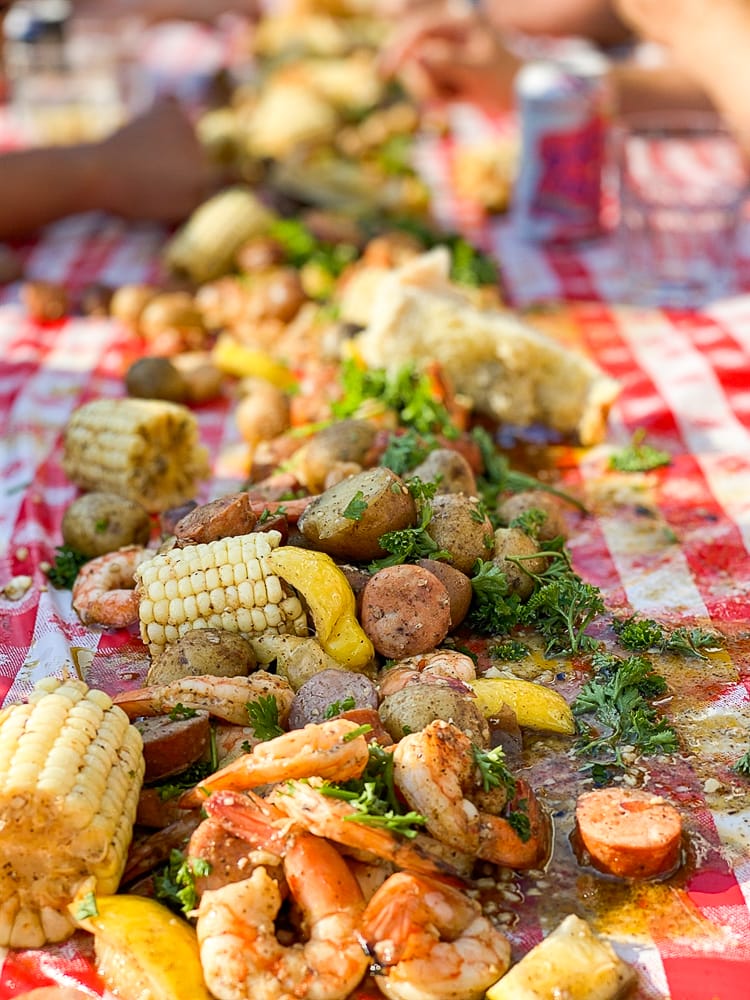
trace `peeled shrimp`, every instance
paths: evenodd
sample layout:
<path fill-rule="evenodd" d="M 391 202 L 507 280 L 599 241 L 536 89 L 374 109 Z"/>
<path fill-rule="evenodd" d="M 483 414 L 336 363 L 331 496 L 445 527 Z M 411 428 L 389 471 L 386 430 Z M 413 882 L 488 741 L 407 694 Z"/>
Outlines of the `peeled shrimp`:
<path fill-rule="evenodd" d="M 263 697 L 273 696 L 277 702 L 279 719 L 283 721 L 287 718 L 294 695 L 292 688 L 285 679 L 264 671 L 257 671 L 250 676 L 222 677 L 211 675 L 197 675 L 185 677 L 163 685 L 154 685 L 119 694 L 112 700 L 132 718 L 165 714 L 170 712 L 180 705 L 186 708 L 207 711 L 213 716 L 238 725 L 248 724 L 249 719 L 247 705 Z"/>
<path fill-rule="evenodd" d="M 497 864 L 520 869 L 534 867 L 546 857 L 549 844 L 548 821 L 529 786 L 516 780 L 512 803 L 508 803 L 508 790 L 501 785 L 487 791 L 483 790 L 481 776 L 473 754 L 473 745 L 464 732 L 450 723 L 437 719 L 421 731 L 405 735 L 393 749 L 394 781 L 411 808 L 425 817 L 427 831 L 439 841 Z M 501 812 L 522 812 L 528 821 L 529 837 L 522 837 Z"/>
<path fill-rule="evenodd" d="M 154 553 L 140 546 L 127 546 L 95 558 L 85 563 L 78 572 L 72 590 L 72 605 L 82 622 L 87 625 L 97 625 L 113 628 L 124 628 L 138 622 L 138 599 L 135 592 L 135 569 Z"/>
<path fill-rule="evenodd" d="M 290 819 L 318 836 L 327 838 L 355 852 L 363 860 L 381 859 L 393 862 L 399 867 L 429 874 L 443 874 L 459 875 L 467 874 L 463 863 L 465 856 L 459 851 L 443 851 L 441 845 L 422 835 L 410 840 L 388 829 L 357 821 L 358 815 L 346 801 L 325 795 L 320 791 L 321 779 L 311 778 L 305 781 L 291 781 L 275 787 L 269 796 L 269 801 Z"/>
<path fill-rule="evenodd" d="M 408 684 L 416 682 L 427 682 L 439 679 L 447 679 L 468 683 L 476 678 L 476 670 L 474 662 L 468 655 L 452 650 L 437 650 L 430 653 L 407 657 L 383 672 L 380 677 L 379 688 L 380 700 L 400 690 Z"/>
<path fill-rule="evenodd" d="M 368 744 L 363 734 L 353 735 L 360 727 L 354 722 L 339 718 L 317 724 L 313 723 L 256 745 L 251 752 L 240 757 L 201 782 L 199 791 L 188 793 L 180 800 L 183 806 L 200 805 L 206 794 L 225 789 L 243 790 L 290 779 L 315 776 L 343 781 L 361 776 L 369 760 Z"/>
<path fill-rule="evenodd" d="M 284 872 L 292 898 L 302 912 L 306 931 L 306 941 L 283 946 L 276 934 L 275 921 L 283 900 L 277 883 L 262 866 L 255 869 L 249 878 L 202 894 L 196 928 L 206 985 L 218 1000 L 346 1000 L 367 972 L 368 960 L 359 942 L 358 929 L 365 902 L 358 884 L 334 846 L 303 831 L 290 837 L 284 853 Z"/>
<path fill-rule="evenodd" d="M 480 905 L 459 890 L 440 881 L 410 872 L 398 872 L 390 877 L 373 896 L 366 908 L 361 928 L 361 936 L 375 962 L 372 968 L 378 987 L 390 1000 L 480 1000 L 488 987 L 503 975 L 509 967 L 511 950 L 507 938 L 482 914 Z"/>

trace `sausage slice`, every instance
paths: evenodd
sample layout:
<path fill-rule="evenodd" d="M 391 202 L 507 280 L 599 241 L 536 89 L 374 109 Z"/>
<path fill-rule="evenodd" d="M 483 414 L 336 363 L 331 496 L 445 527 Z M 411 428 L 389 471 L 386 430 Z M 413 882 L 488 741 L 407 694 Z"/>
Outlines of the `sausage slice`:
<path fill-rule="evenodd" d="M 577 801 L 576 810 L 577 831 L 593 865 L 602 871 L 624 878 L 648 878 L 669 873 L 679 865 L 682 828 L 681 817 L 677 809 L 663 798 L 638 789 L 612 787 L 583 793 Z"/>

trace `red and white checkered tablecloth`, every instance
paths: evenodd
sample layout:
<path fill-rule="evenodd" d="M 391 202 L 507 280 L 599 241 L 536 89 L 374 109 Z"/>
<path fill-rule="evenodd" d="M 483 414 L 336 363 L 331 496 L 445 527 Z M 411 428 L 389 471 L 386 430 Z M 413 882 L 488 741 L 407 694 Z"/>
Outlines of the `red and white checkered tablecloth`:
<path fill-rule="evenodd" d="M 538 324 L 591 354 L 624 388 L 611 414 L 608 442 L 588 450 L 560 449 L 559 462 L 563 481 L 582 495 L 593 514 L 581 519 L 569 543 L 580 574 L 601 588 L 611 608 L 630 608 L 668 622 L 710 624 L 727 636 L 726 652 L 667 671 L 673 695 L 665 710 L 681 739 L 681 753 L 665 761 L 645 761 L 641 776 L 647 788 L 669 795 L 684 815 L 690 851 L 684 874 L 666 883 L 645 884 L 624 893 L 576 868 L 565 846 L 569 820 L 558 816 L 556 856 L 542 880 L 519 876 L 505 884 L 511 938 L 517 955 L 539 940 L 563 905 L 589 919 L 639 971 L 638 999 L 743 1000 L 750 996 L 750 782 L 732 772 L 731 765 L 750 745 L 750 666 L 746 652 L 750 617 L 750 294 L 717 303 L 703 313 L 667 312 L 622 305 L 624 279 L 612 237 L 563 249 L 521 244 L 508 219 L 485 220 L 469 205 L 456 203 L 451 193 L 452 141 L 433 138 L 420 152 L 421 163 L 436 192 L 437 217 L 457 225 L 498 255 L 507 301 L 532 310 Z M 0 598 L 0 697 L 22 699 L 38 677 L 73 668 L 106 691 L 137 683 L 147 662 L 144 649 L 134 632 L 102 634 L 83 627 L 71 609 L 69 593 L 49 587 L 39 566 L 53 557 L 63 510 L 76 494 L 60 469 L 60 435 L 72 410 L 89 398 L 123 395 L 122 373 L 133 346 L 128 333 L 109 320 L 73 318 L 43 327 L 28 320 L 19 304 L 13 285 L 0 298 L 0 586 L 20 573 L 32 575 L 34 586 L 19 602 Z M 92 214 L 63 221 L 23 248 L 28 275 L 68 283 L 75 291 L 95 280 L 110 284 L 153 278 L 164 233 L 157 225 L 130 226 Z M 87 960 L 90 944 L 77 938 L 60 949 L 6 954 L 0 978 L 0 1000 L 47 982 L 76 985 L 95 996 L 103 994 Z M 236 480 L 229 456 L 236 441 L 228 400 L 196 409 L 203 438 L 214 457 L 216 479 L 205 487 L 205 500 L 228 490 Z M 669 467 L 638 475 L 613 474 L 606 466 L 611 451 L 627 443 L 637 428 L 644 428 L 649 441 L 674 455 Z M 533 780 L 552 812 L 580 776 L 572 759 L 552 775 L 539 768 Z M 473 127 L 470 111 L 457 111 L 456 130 L 469 142 Z M 743 236 L 740 274 L 750 292 L 747 239 Z M 569 694 L 580 679 L 570 670 L 558 683 Z"/>

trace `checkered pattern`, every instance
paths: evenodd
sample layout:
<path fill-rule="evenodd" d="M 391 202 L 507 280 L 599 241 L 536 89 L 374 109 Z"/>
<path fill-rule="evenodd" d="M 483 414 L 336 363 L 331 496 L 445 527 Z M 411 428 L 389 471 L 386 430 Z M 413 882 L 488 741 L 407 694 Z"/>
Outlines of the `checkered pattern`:
<path fill-rule="evenodd" d="M 559 449 L 559 466 L 565 485 L 583 495 L 591 512 L 574 529 L 570 544 L 578 571 L 603 590 L 612 608 L 633 609 L 670 622 L 711 624 L 726 636 L 727 653 L 666 669 L 674 697 L 663 707 L 681 738 L 682 751 L 675 759 L 643 765 L 643 783 L 675 801 L 686 820 L 688 851 L 684 878 L 675 884 L 640 886 L 627 896 L 613 889 L 596 903 L 597 883 L 572 864 L 555 862 L 541 881 L 525 877 L 505 884 L 511 937 L 517 956 L 550 930 L 549 899 L 587 917 L 609 905 L 611 918 L 604 930 L 640 974 L 639 999 L 739 1000 L 750 995 L 750 816 L 747 781 L 731 772 L 731 765 L 750 745 L 750 675 L 741 645 L 750 615 L 750 300 L 739 296 L 698 314 L 646 310 L 619 305 L 624 288 L 614 239 L 554 249 L 519 244 L 508 219 L 483 220 L 475 208 L 451 198 L 451 139 L 425 143 L 419 157 L 436 191 L 437 216 L 470 233 L 498 255 L 507 300 L 526 309 L 535 322 L 595 357 L 607 372 L 621 380 L 624 391 L 612 410 L 608 442 L 589 450 Z M 69 594 L 49 588 L 39 565 L 53 556 L 64 508 L 75 495 L 60 467 L 60 433 L 73 409 L 88 398 L 121 395 L 123 370 L 137 345 L 113 322 L 73 318 L 47 327 L 34 324 L 23 313 L 11 287 L 0 305 L 0 584 L 19 574 L 31 574 L 35 585 L 19 602 L 0 599 L 0 697 L 23 698 L 36 678 L 69 667 L 107 691 L 138 683 L 146 666 L 145 651 L 134 632 L 103 634 L 83 628 L 71 611 Z M 109 284 L 153 278 L 164 233 L 156 226 L 129 227 L 94 215 L 55 225 L 24 251 L 29 275 L 66 282 L 75 292 L 95 279 Z M 89 941 L 74 941 L 57 950 L 6 955 L 0 987 L 0 1000 L 45 983 L 78 984 L 94 996 L 103 995 L 89 964 Z M 197 409 L 202 435 L 214 458 L 216 479 L 205 487 L 205 499 L 230 490 L 235 482 L 230 457 L 236 439 L 227 401 Z M 670 466 L 642 476 L 615 475 L 606 468 L 612 450 L 628 442 L 636 428 L 645 428 L 649 441 L 674 455 Z M 536 769 L 531 780 L 551 810 L 581 782 L 578 762 L 565 757 Z M 461 109 L 453 121 L 464 142 L 477 124 Z M 559 684 L 572 697 L 581 680 L 570 670 Z M 556 833 L 562 859 L 569 828 L 561 818 Z"/>

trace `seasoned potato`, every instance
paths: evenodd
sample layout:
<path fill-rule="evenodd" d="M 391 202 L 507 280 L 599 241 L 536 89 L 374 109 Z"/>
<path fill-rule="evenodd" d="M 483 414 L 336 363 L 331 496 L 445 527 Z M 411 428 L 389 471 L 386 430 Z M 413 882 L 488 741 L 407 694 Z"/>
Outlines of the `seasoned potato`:
<path fill-rule="evenodd" d="M 540 541 L 548 541 L 558 536 L 566 537 L 567 531 L 563 511 L 565 503 L 561 498 L 542 490 L 529 490 L 514 493 L 506 497 L 498 503 L 497 510 L 498 516 L 504 524 L 509 525 L 515 519 L 532 509 L 537 509 L 546 515 L 544 521 L 538 526 L 536 534 Z"/>
<path fill-rule="evenodd" d="M 399 477 L 386 468 L 378 467 L 354 475 L 325 491 L 308 506 L 299 520 L 299 529 L 313 548 L 346 560 L 365 561 L 383 556 L 385 551 L 378 542 L 382 534 L 412 526 L 416 520 L 416 510 L 413 498 Z"/>
<path fill-rule="evenodd" d="M 158 399 L 181 403 L 189 399 L 189 387 L 185 378 L 173 363 L 167 357 L 145 356 L 135 361 L 128 369 L 125 376 L 125 383 L 128 395 L 135 398 Z"/>
<path fill-rule="evenodd" d="M 426 528 L 427 532 L 440 549 L 448 551 L 452 555 L 451 565 L 462 572 L 470 575 L 477 559 L 488 560 L 493 556 L 493 528 L 489 518 L 484 514 L 479 499 L 465 494 L 437 494 L 431 501 L 433 515 Z"/>
<path fill-rule="evenodd" d="M 477 496 L 477 485 L 475 475 L 467 459 L 457 451 L 446 448 L 437 448 L 430 453 L 424 461 L 410 471 L 410 476 L 417 476 L 424 482 L 430 482 L 437 481 L 438 485 L 437 494 L 452 493 L 463 493 L 469 496 Z"/>
<path fill-rule="evenodd" d="M 145 508 L 135 501 L 107 492 L 90 492 L 79 497 L 70 504 L 63 515 L 61 530 L 64 544 L 91 558 L 111 552 L 128 545 L 147 545 L 151 534 L 151 519 Z"/>
<path fill-rule="evenodd" d="M 484 747 L 489 746 L 489 728 L 488 723 L 472 698 L 445 683 L 433 683 L 415 682 L 384 698 L 378 710 L 385 728 L 394 740 L 398 741 L 409 732 L 420 731 L 437 718 L 451 722 L 464 731 L 475 744 Z"/>
<path fill-rule="evenodd" d="M 535 557 L 539 550 L 537 543 L 520 528 L 498 528 L 494 534 L 494 549 L 493 560 L 505 574 L 510 593 L 517 593 L 523 600 L 530 596 L 534 587 L 534 582 L 529 573 L 542 573 L 546 566 L 546 560 L 542 557 Z M 515 559 L 522 559 L 527 572 L 515 563 L 510 561 L 511 557 Z"/>
<path fill-rule="evenodd" d="M 138 330 L 140 318 L 147 304 L 153 300 L 159 293 L 159 289 L 154 286 L 133 284 L 120 286 L 114 293 L 110 301 L 110 315 L 133 330 Z"/>
<path fill-rule="evenodd" d="M 299 688 L 294 697 L 289 718 L 289 727 L 293 729 L 303 727 L 309 723 L 319 723 L 331 716 L 349 709 L 376 708 L 378 704 L 377 689 L 373 681 L 361 674 L 344 669 L 325 669 L 312 676 Z"/>
<path fill-rule="evenodd" d="M 374 441 L 376 430 L 373 424 L 364 420 L 348 419 L 333 423 L 317 432 L 304 446 L 299 456 L 300 463 L 297 471 L 300 479 L 312 493 L 317 493 L 323 489 L 329 470 L 340 463 L 357 463 L 361 468 L 367 453 Z"/>
<path fill-rule="evenodd" d="M 247 676 L 256 668 L 257 661 L 253 648 L 243 636 L 218 629 L 192 629 L 174 642 L 167 644 L 159 655 L 152 662 L 147 675 L 147 685 L 164 684 L 189 676 L 210 675 L 224 677 Z"/>

